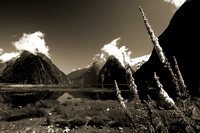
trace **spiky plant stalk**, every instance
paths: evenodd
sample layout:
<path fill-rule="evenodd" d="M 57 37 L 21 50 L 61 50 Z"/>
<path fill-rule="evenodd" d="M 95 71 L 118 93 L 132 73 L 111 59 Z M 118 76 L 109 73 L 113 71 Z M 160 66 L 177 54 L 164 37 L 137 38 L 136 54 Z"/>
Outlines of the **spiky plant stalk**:
<path fill-rule="evenodd" d="M 120 104 L 120 105 L 125 112 L 129 119 L 131 123 L 131 126 L 135 128 L 136 128 L 135 122 L 131 113 L 127 108 L 125 104 L 124 99 L 121 95 L 121 91 L 120 91 L 117 83 L 115 79 L 114 81 L 116 90 L 117 97 Z"/>
<path fill-rule="evenodd" d="M 126 105 L 125 104 L 124 99 L 121 95 L 121 91 L 120 91 L 117 83 L 115 79 L 114 81 L 116 90 L 118 100 L 120 104 L 123 109 L 126 109 Z"/>
<path fill-rule="evenodd" d="M 127 82 L 129 86 L 129 88 L 131 92 L 135 97 L 135 98 L 139 99 L 137 88 L 137 86 L 134 81 L 134 79 L 132 75 L 132 70 L 131 72 L 130 65 L 125 61 L 125 57 L 124 53 L 122 53 L 123 57 L 123 60 L 125 68 L 127 75 Z"/>
<path fill-rule="evenodd" d="M 156 81 L 157 85 L 160 90 L 159 91 L 159 95 L 162 100 L 164 100 L 165 103 L 171 107 L 174 107 L 175 105 L 175 104 L 174 100 L 170 97 L 169 96 L 165 90 L 164 89 L 162 84 L 160 83 L 159 78 L 156 73 L 155 71 L 154 73 L 154 77 Z"/>
<path fill-rule="evenodd" d="M 73 84 L 72 83 L 69 77 L 68 79 L 67 77 L 69 84 Z"/>
<path fill-rule="evenodd" d="M 155 35 L 154 32 L 151 27 L 149 23 L 147 18 L 146 17 L 142 8 L 140 6 L 139 9 L 141 12 L 145 25 L 151 40 L 158 55 L 160 60 L 169 71 L 172 78 L 173 78 L 172 82 L 173 82 L 176 89 L 178 95 L 180 96 L 180 90 L 177 78 L 176 77 L 170 64 L 164 53 L 162 48 L 159 43 L 158 39 Z"/>
<path fill-rule="evenodd" d="M 177 61 L 175 56 L 173 56 L 174 61 L 175 65 L 175 69 L 177 73 L 179 84 L 180 82 L 181 92 L 182 90 L 182 95 L 186 97 L 189 95 L 187 89 L 186 91 L 186 86 L 183 78 L 178 65 Z"/>
<path fill-rule="evenodd" d="M 177 61 L 175 56 L 173 56 L 174 61 L 175 65 L 175 70 L 176 68 L 178 78 L 180 82 L 182 88 L 185 89 L 186 87 L 185 83 L 179 68 Z"/>
<path fill-rule="evenodd" d="M 159 56 L 161 62 L 164 63 L 165 63 L 166 59 L 165 55 L 164 54 L 163 50 L 159 43 L 158 39 L 155 35 L 154 32 L 151 27 L 148 21 L 148 20 L 145 15 L 143 10 L 139 5 L 139 11 L 140 9 L 144 22 L 146 27 L 149 35 L 150 35 L 150 39 L 151 39 L 153 44 L 156 51 Z"/>
<path fill-rule="evenodd" d="M 162 84 L 160 83 L 159 78 L 154 71 L 154 77 L 156 81 L 157 85 L 160 90 L 160 94 L 159 92 L 160 98 L 162 98 L 163 99 L 166 104 L 167 102 L 167 106 L 168 104 L 169 106 L 174 108 L 177 114 L 177 115 L 181 116 L 181 117 L 183 121 L 183 122 L 186 126 L 185 130 L 188 132 L 194 132 L 194 129 L 198 129 L 198 131 L 200 127 L 196 125 L 196 123 L 191 119 L 186 116 L 183 111 L 181 111 L 179 107 L 177 107 L 173 99 L 169 97 L 169 96 L 165 90 L 164 89 Z"/>

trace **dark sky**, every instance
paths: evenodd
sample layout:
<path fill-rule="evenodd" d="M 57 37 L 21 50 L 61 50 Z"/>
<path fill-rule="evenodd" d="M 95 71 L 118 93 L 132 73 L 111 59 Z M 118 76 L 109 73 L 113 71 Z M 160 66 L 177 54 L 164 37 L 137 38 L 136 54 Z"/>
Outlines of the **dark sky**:
<path fill-rule="evenodd" d="M 71 69 L 83 68 L 93 62 L 92 58 L 95 54 L 99 53 L 101 48 L 106 44 L 119 37 L 121 38 L 120 46 L 124 45 L 132 51 L 131 57 L 136 57 L 148 54 L 152 51 L 152 45 L 145 28 L 142 18 L 138 9 L 138 6 L 142 6 L 156 35 L 158 36 L 162 33 L 169 23 L 172 16 L 177 9 L 172 5 L 161 0 L 0 0 L 0 47 L 6 52 L 12 52 L 16 51 L 15 47 L 10 43 L 19 40 L 23 33 L 33 33 L 37 31 L 40 31 L 45 34 L 45 38 L 46 44 L 50 49 L 49 53 L 54 64 L 67 74 L 73 70 Z"/>

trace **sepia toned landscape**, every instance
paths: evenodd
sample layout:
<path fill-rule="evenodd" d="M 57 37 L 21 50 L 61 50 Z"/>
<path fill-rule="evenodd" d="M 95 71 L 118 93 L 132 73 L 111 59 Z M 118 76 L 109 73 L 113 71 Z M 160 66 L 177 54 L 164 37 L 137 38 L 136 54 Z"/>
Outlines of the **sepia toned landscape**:
<path fill-rule="evenodd" d="M 72 52 L 62 52 L 61 48 L 52 55 L 45 41 L 46 34 L 38 30 L 30 33 L 24 33 L 16 40 L 12 42 L 16 52 L 5 52 L 0 46 L 0 133 L 109 133 L 169 133 L 174 132 L 193 133 L 200 132 L 200 66 L 198 62 L 200 58 L 198 33 L 200 29 L 200 25 L 197 18 L 200 8 L 200 0 L 188 0 L 184 1 L 172 0 L 164 0 L 161 4 L 168 4 L 177 10 L 173 14 L 166 27 L 159 36 L 154 32 L 157 31 L 156 24 L 151 23 L 154 19 L 149 13 L 149 9 L 143 0 L 137 8 L 136 13 L 140 18 L 138 26 L 142 24 L 145 33 L 142 33 L 144 40 L 148 39 L 149 50 L 152 45 L 151 52 L 132 58 L 130 49 L 125 46 L 118 46 L 123 42 L 121 37 L 116 38 L 109 41 L 101 47 L 100 52 L 93 55 L 92 61 L 88 60 L 83 60 L 91 51 L 84 51 L 85 47 L 90 48 L 88 41 L 81 40 L 82 45 L 72 46 L 66 44 L 66 51 L 70 48 Z M 80 66 L 90 61 L 91 63 L 85 67 L 71 70 L 67 70 L 74 64 L 66 65 L 64 58 L 68 58 L 75 64 L 80 63 Z M 85 2 L 59 1 L 68 5 L 76 5 L 74 8 L 82 10 L 82 4 L 86 6 L 89 2 Z M 14 7 L 16 3 L 11 1 L 5 3 Z M 51 45 L 51 49 L 61 47 L 61 45 Z M 126 2 L 121 2 L 119 8 L 121 5 L 132 6 Z M 92 28 L 88 26 L 88 35 L 95 33 L 89 32 Z M 133 47 L 142 46 L 135 42 Z M 97 1 L 99 9 L 103 6 Z M 43 1 L 44 6 L 48 3 Z M 76 3 L 80 3 L 79 8 Z M 137 30 L 135 34 L 140 34 Z M 159 20 L 163 18 L 155 18 Z M 95 46 L 99 48 L 99 44 Z M 122 20 L 121 23 L 126 22 Z"/>

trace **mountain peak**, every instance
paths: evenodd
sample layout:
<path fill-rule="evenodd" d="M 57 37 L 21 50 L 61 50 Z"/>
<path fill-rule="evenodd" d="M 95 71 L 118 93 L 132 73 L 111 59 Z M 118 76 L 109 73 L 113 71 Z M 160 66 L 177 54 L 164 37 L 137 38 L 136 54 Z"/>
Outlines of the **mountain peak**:
<path fill-rule="evenodd" d="M 112 55 L 107 58 L 106 62 L 102 68 L 99 74 L 98 83 L 103 84 L 113 84 L 113 86 L 112 86 L 109 85 L 104 87 L 113 87 L 114 85 L 114 81 L 115 79 L 118 83 L 119 84 L 124 84 L 128 83 L 126 81 L 126 71 L 125 69 L 117 58 L 114 58 L 116 57 Z"/>
<path fill-rule="evenodd" d="M 23 51 L 20 56 L 19 58 L 18 58 L 12 63 L 8 65 L 2 70 L 1 75 L 2 75 L 1 78 L 3 82 L 8 83 L 27 84 L 64 84 L 68 83 L 68 81 L 66 75 L 61 71 L 53 64 L 49 58 L 42 54 L 36 55 L 33 54 L 27 51 Z"/>

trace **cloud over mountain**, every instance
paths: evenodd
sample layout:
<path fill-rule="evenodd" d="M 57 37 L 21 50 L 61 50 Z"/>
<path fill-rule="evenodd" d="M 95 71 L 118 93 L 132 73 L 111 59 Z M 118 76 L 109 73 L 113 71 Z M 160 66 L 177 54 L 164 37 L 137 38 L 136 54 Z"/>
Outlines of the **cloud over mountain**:
<path fill-rule="evenodd" d="M 25 50 L 30 52 L 36 55 L 37 53 L 41 53 L 47 56 L 48 57 L 50 57 L 48 52 L 49 50 L 48 45 L 47 47 L 44 39 L 44 33 L 43 33 L 39 31 L 34 32 L 36 33 L 28 34 L 24 33 L 23 35 L 18 41 L 14 42 L 13 43 L 13 44 L 18 51 L 22 51 Z"/>
<path fill-rule="evenodd" d="M 52 61 L 45 55 L 41 53 L 39 53 L 36 55 L 33 54 L 28 51 L 23 51 L 17 59 L 9 61 L 4 63 L 0 63 L 0 81 L 4 83 L 24 84 L 68 84 L 67 76 L 61 71 L 60 72 L 59 68 L 54 65 Z"/>
<path fill-rule="evenodd" d="M 172 4 L 176 7 L 178 8 L 187 0 L 164 0 L 164 1 Z"/>
<path fill-rule="evenodd" d="M 45 55 L 50 58 L 49 49 L 49 48 L 46 44 L 44 38 L 44 33 L 40 32 L 41 31 L 37 31 L 34 33 L 29 33 L 31 34 L 24 33 L 22 37 L 17 41 L 12 43 L 16 49 L 16 52 L 12 52 L 8 53 L 6 52 L 4 53 L 3 49 L 0 48 L 0 61 L 3 62 L 9 61 L 11 59 L 19 56 L 21 52 L 26 51 L 27 51 L 35 55 L 37 55 L 37 53 L 41 53 Z"/>
<path fill-rule="evenodd" d="M 3 53 L 0 57 L 0 61 L 5 62 L 11 59 L 19 56 L 21 54 L 18 52 L 12 52 L 10 53 Z"/>
<path fill-rule="evenodd" d="M 128 62 L 130 66 L 133 66 L 137 64 L 137 63 L 142 61 L 143 60 L 147 61 L 150 55 L 146 55 L 142 57 L 135 58 L 131 58 L 132 51 L 131 51 L 125 46 L 124 45 L 120 47 L 118 46 L 120 43 L 121 38 L 116 38 L 118 39 L 115 39 L 109 43 L 104 45 L 101 49 L 101 52 L 100 53 L 95 55 L 93 59 L 96 61 L 103 62 L 105 63 L 107 59 L 111 56 L 113 56 L 118 59 L 120 63 L 121 63 L 123 67 L 124 65 L 123 58 L 123 54 L 124 54 L 126 62 Z"/>

